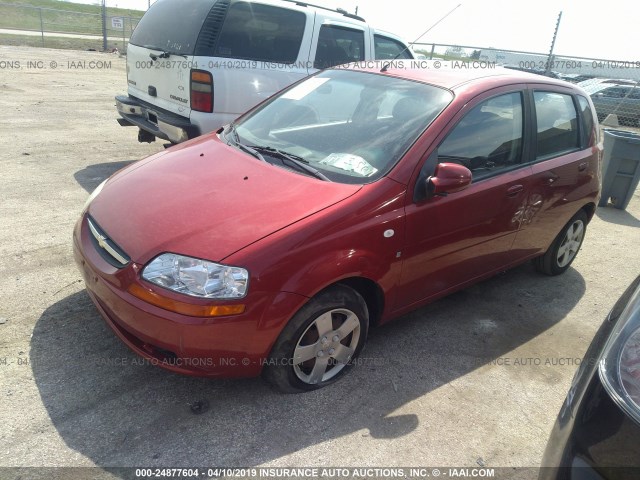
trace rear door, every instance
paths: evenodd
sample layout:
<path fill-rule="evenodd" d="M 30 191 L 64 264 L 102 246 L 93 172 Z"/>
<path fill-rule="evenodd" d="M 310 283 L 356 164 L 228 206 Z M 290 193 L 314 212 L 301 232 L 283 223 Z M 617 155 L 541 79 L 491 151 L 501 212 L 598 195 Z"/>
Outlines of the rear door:
<path fill-rule="evenodd" d="M 132 34 L 127 50 L 127 70 L 128 94 L 165 110 L 188 118 L 191 110 L 189 90 L 190 70 L 194 65 L 194 52 L 198 37 L 205 20 L 216 0 L 158 0 L 145 14 Z"/>
<path fill-rule="evenodd" d="M 595 144 L 596 140 L 595 125 L 587 99 L 561 87 L 545 87 L 530 85 L 530 100 L 532 104 L 533 144 L 531 189 L 522 215 L 522 227 L 512 247 L 522 258 L 545 252 L 559 232 L 576 212 L 587 203 L 595 201 L 599 176 L 599 151 Z"/>

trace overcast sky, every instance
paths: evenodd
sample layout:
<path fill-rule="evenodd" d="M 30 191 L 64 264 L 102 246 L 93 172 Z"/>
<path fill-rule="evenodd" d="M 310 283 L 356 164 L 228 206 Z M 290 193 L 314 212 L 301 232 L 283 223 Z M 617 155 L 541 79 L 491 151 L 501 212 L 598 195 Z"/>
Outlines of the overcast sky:
<path fill-rule="evenodd" d="M 555 49 L 556 54 L 634 61 L 640 61 L 640 2 L 636 0 L 609 0 L 605 2 L 590 3 L 568 0 L 445 0 L 427 2 L 423 0 L 395 0 L 391 2 L 374 2 L 370 0 L 310 0 L 314 3 L 334 8 L 341 7 L 353 13 L 358 5 L 358 13 L 375 27 L 398 34 L 409 42 L 413 41 L 441 17 L 461 2 L 459 8 L 420 40 L 424 42 L 490 47 L 548 53 L 551 43 L 558 14 L 562 9 L 563 13 Z M 147 10 L 147 0 L 107 0 L 108 6 Z M 81 0 L 85 3 L 98 3 L 94 0 Z"/>

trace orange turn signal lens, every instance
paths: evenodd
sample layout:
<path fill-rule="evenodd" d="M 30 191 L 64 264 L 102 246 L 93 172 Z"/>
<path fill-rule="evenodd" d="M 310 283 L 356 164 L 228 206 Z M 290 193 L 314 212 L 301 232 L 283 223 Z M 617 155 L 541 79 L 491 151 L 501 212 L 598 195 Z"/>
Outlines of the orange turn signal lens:
<path fill-rule="evenodd" d="M 192 71 L 191 74 L 191 80 L 193 81 L 206 83 L 210 83 L 212 82 L 212 78 L 211 74 L 207 72 L 197 71 Z"/>
<path fill-rule="evenodd" d="M 197 317 L 210 317 L 237 315 L 245 312 L 245 305 L 241 304 L 237 305 L 218 305 L 212 306 L 191 304 L 177 301 L 162 296 L 135 283 L 128 286 L 128 292 L 140 299 L 158 307 L 180 314 Z"/>

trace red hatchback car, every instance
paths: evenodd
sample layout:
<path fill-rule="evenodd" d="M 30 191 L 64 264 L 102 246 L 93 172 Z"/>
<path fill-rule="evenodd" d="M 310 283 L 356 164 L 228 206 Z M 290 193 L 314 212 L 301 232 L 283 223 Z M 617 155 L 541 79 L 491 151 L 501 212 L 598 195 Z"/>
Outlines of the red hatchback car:
<path fill-rule="evenodd" d="M 263 376 L 285 392 L 312 390 L 334 382 L 348 370 L 365 343 L 369 326 L 387 321 L 435 299 L 533 258 L 539 271 L 553 276 L 567 270 L 581 245 L 599 196 L 601 147 L 593 104 L 580 88 L 564 82 L 508 70 L 414 70 L 399 68 L 366 69 L 354 66 L 323 71 L 284 90 L 223 129 L 169 149 L 130 166 L 112 176 L 92 194 L 74 231 L 75 255 L 91 298 L 111 328 L 134 352 L 171 371 L 201 376 Z"/>

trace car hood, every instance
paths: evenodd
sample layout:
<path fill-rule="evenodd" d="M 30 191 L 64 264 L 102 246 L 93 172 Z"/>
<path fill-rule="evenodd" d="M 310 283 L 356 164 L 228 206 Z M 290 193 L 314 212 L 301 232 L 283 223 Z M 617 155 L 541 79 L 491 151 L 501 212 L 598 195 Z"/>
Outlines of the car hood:
<path fill-rule="evenodd" d="M 216 136 L 212 135 L 176 147 L 131 165 L 114 175 L 90 205 L 88 212 L 106 234 L 124 250 L 134 262 L 143 264 L 162 252 L 170 252 L 219 261 L 244 247 L 323 209 L 343 200 L 357 192 L 362 186 L 327 182 L 293 172 L 261 161 L 221 142 Z"/>

